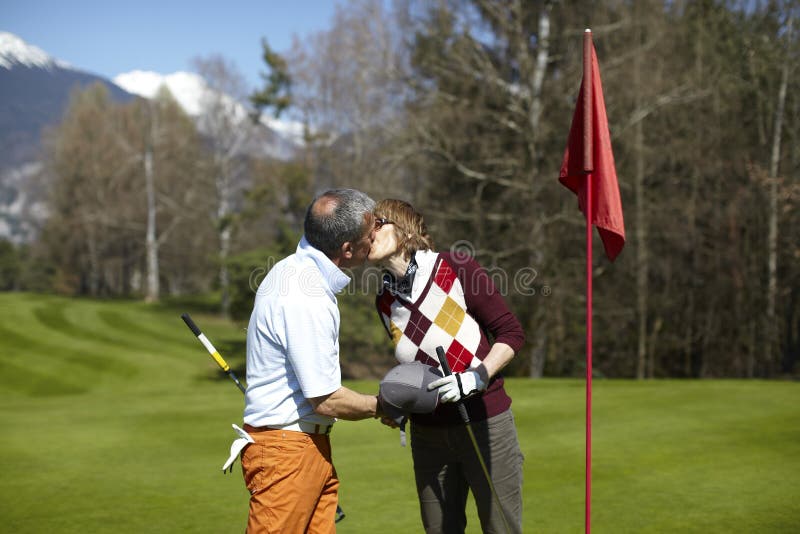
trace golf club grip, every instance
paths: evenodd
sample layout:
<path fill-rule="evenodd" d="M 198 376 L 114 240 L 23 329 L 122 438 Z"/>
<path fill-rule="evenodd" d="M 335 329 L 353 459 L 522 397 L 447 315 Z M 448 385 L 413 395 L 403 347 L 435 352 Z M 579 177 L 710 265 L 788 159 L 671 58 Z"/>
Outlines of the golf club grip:
<path fill-rule="evenodd" d="M 230 372 L 230 368 L 226 361 L 222 357 L 207 337 L 202 333 L 198 327 L 187 313 L 183 313 L 181 317 L 197 338 L 204 346 L 221 369 L 226 372 Z"/>
<path fill-rule="evenodd" d="M 461 417 L 465 424 L 469 424 L 470 423 L 470 419 L 467 411 L 462 401 L 457 402 L 457 408 L 459 412 Z"/>
<path fill-rule="evenodd" d="M 447 376 L 452 375 L 452 372 L 449 366 L 443 347 L 437 346 L 436 350 L 438 359 L 443 370 L 444 375 Z M 462 419 L 468 425 L 470 421 L 468 413 L 465 406 L 464 407 L 463 402 L 459 401 L 456 405 Z"/>
<path fill-rule="evenodd" d="M 195 335 L 196 336 L 201 336 L 201 331 L 191 318 L 188 313 L 184 313 L 180 316 L 186 324 Z"/>
<path fill-rule="evenodd" d="M 447 376 L 451 375 L 452 373 L 443 348 L 442 346 L 437 346 L 436 351 L 439 361 L 443 371 L 444 375 Z"/>

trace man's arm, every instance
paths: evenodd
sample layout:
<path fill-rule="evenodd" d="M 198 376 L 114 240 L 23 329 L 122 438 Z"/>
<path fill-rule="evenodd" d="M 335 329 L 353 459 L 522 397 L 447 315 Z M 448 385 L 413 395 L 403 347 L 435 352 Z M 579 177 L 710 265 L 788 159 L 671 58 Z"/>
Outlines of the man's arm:
<path fill-rule="evenodd" d="M 330 417 L 346 420 L 358 420 L 380 416 L 380 411 L 376 396 L 361 394 L 349 389 L 345 387 L 341 387 L 329 395 L 326 395 L 308 399 L 317 414 Z"/>

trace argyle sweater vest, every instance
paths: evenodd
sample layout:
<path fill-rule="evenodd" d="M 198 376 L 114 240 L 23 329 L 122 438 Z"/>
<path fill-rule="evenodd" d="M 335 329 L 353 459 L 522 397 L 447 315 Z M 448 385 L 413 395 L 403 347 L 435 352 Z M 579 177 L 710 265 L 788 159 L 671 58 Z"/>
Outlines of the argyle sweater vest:
<path fill-rule="evenodd" d="M 436 347 L 441 346 L 444 350 L 453 373 L 478 367 L 490 349 L 490 344 L 482 326 L 470 315 L 465 299 L 464 283 L 469 280 L 462 281 L 443 255 L 428 251 L 418 252 L 416 258 L 420 267 L 413 285 L 424 284 L 420 293 L 413 291 L 411 300 L 394 294 L 386 289 L 376 298 L 376 306 L 386 329 L 395 347 L 395 356 L 399 363 L 418 361 L 439 368 Z M 510 407 L 510 399 L 504 391 L 502 377 L 494 377 L 484 394 L 467 400 L 465 404 L 469 410 L 471 419 L 481 420 L 501 412 Z M 440 405 L 432 416 L 414 414 L 411 419 L 427 424 L 459 424 L 460 418 L 453 404 Z M 427 280 L 420 276 L 421 271 L 429 273 Z"/>
<path fill-rule="evenodd" d="M 400 364 L 416 360 L 438 368 L 439 364 L 436 351 L 437 346 L 443 347 L 452 371 L 457 373 L 480 365 L 479 348 L 483 348 L 482 358 L 488 350 L 488 342 L 479 325 L 467 311 L 463 287 L 454 270 L 439 254 L 433 270 L 421 295 L 414 302 L 385 291 L 378 298 L 378 310 L 395 347 L 395 355 Z"/>

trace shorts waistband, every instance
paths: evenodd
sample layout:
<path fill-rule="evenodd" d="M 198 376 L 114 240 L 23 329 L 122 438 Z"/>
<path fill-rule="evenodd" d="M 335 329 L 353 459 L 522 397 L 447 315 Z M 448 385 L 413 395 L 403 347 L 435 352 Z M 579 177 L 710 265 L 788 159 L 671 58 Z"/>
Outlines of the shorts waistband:
<path fill-rule="evenodd" d="M 271 425 L 260 427 L 256 427 L 246 424 L 244 426 L 245 431 L 250 432 L 260 432 L 274 430 L 286 430 L 311 434 L 320 434 L 329 435 L 334 424 L 324 425 L 300 421 L 298 421 L 293 423 L 285 425 Z"/>

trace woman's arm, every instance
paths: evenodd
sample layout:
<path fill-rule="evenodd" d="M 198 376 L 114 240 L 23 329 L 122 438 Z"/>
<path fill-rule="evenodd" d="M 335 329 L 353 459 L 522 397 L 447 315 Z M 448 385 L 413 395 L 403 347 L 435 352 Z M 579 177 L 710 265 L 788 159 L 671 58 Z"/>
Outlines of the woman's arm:
<path fill-rule="evenodd" d="M 522 347 L 525 340 L 525 334 L 519 321 L 510 309 L 485 269 L 474 258 L 461 254 L 443 253 L 444 258 L 455 271 L 464 290 L 465 302 L 468 311 L 483 329 L 492 335 L 494 342 L 483 362 L 489 379 L 499 373 Z"/>
<path fill-rule="evenodd" d="M 500 372 L 513 358 L 516 352 L 511 346 L 501 342 L 495 342 L 491 347 L 490 351 L 483 360 L 482 364 L 485 368 L 487 373 L 486 380 L 487 381 Z"/>

